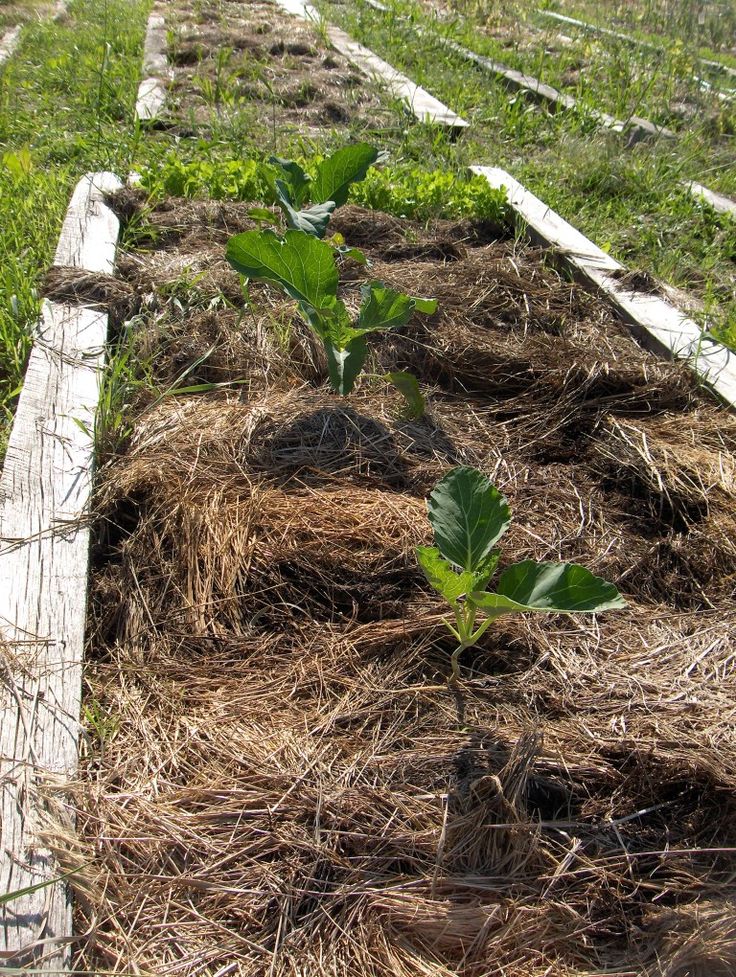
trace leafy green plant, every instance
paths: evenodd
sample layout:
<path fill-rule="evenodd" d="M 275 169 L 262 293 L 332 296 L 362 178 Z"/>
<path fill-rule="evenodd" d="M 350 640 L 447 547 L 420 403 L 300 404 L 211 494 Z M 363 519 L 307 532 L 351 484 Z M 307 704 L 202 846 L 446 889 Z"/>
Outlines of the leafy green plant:
<path fill-rule="evenodd" d="M 376 280 L 362 287 L 362 301 L 356 319 L 352 318 L 343 301 L 337 298 L 338 276 L 334 253 L 330 245 L 303 231 L 290 229 L 281 238 L 271 230 L 245 232 L 230 239 L 227 246 L 227 260 L 244 278 L 263 280 L 278 286 L 296 302 L 300 313 L 321 339 L 326 352 L 330 379 L 334 389 L 342 395 L 350 393 L 367 357 L 367 335 L 400 327 L 407 322 L 414 311 L 430 314 L 436 312 L 436 300 L 416 298 L 396 291 Z M 384 375 L 401 391 L 414 413 L 421 414 L 423 405 L 417 382 L 409 373 Z"/>
<path fill-rule="evenodd" d="M 351 184 L 364 179 L 369 169 L 377 160 L 379 153 L 375 148 L 365 143 L 358 143 L 342 147 L 332 155 L 318 162 L 313 178 L 295 161 L 272 156 L 268 161 L 274 169 L 273 188 L 276 202 L 283 212 L 289 228 L 303 231 L 318 238 L 323 238 L 332 213 L 338 207 L 342 206 L 347 200 Z M 304 207 L 310 201 L 312 206 Z"/>
<path fill-rule="evenodd" d="M 444 622 L 459 644 L 451 659 L 453 682 L 459 678 L 459 657 L 463 650 L 476 644 L 494 620 L 504 614 L 528 612 L 567 613 L 594 613 L 626 606 L 616 587 L 577 564 L 525 561 L 506 568 L 500 575 L 495 592 L 486 591 L 499 563 L 498 542 L 510 525 L 511 513 L 507 500 L 485 475 L 471 467 L 458 467 L 443 477 L 430 494 L 428 508 L 436 545 L 416 547 L 417 559 L 430 584 L 449 602 L 455 621 Z M 487 616 L 478 626 L 477 618 L 481 611 Z"/>

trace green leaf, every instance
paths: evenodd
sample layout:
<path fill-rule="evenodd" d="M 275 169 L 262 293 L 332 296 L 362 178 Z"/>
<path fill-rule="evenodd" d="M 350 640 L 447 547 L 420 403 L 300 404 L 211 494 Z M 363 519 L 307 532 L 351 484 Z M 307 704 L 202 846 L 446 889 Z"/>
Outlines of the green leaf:
<path fill-rule="evenodd" d="M 438 303 L 436 299 L 426 299 L 418 297 L 411 297 L 414 304 L 414 309 L 419 312 L 424 314 L 431 315 L 437 311 Z"/>
<path fill-rule="evenodd" d="M 368 264 L 368 260 L 364 252 L 360 249 L 343 244 L 333 245 L 337 254 L 342 260 L 351 259 L 358 264 L 363 266 Z"/>
<path fill-rule="evenodd" d="M 316 175 L 311 187 L 311 198 L 314 203 L 333 201 L 336 207 L 342 206 L 347 201 L 350 185 L 354 182 L 363 180 L 368 170 L 378 157 L 378 151 L 364 142 L 339 148 L 332 156 L 324 160 L 317 166 Z"/>
<path fill-rule="evenodd" d="M 425 400 L 416 377 L 411 373 L 404 371 L 385 373 L 385 378 L 394 385 L 405 399 L 411 418 L 422 418 L 426 408 Z"/>
<path fill-rule="evenodd" d="M 26 146 L 18 150 L 5 152 L 2 157 L 2 162 L 12 175 L 16 178 L 20 178 L 29 176 L 32 170 L 32 160 L 30 148 Z"/>
<path fill-rule="evenodd" d="M 367 345 L 364 335 L 359 335 L 348 342 L 343 348 L 339 348 L 328 341 L 324 342 L 327 358 L 329 374 L 333 388 L 343 396 L 349 394 L 352 390 L 356 379 L 363 367 L 367 354 Z"/>
<path fill-rule="evenodd" d="M 335 207 L 334 202 L 330 201 L 326 203 L 316 205 L 304 210 L 296 210 L 290 205 L 286 185 L 280 180 L 275 180 L 275 192 L 277 202 L 284 212 L 288 226 L 293 229 L 302 231 L 318 238 L 323 238 L 332 213 Z"/>
<path fill-rule="evenodd" d="M 491 554 L 479 572 L 455 571 L 450 562 L 444 559 L 436 547 L 421 546 L 416 548 L 417 559 L 430 585 L 452 603 L 456 602 L 459 598 L 486 586 L 496 567 L 498 560 L 498 553 Z"/>
<path fill-rule="evenodd" d="M 289 203 L 296 209 L 299 209 L 306 198 L 311 179 L 297 162 L 281 158 L 272 155 L 267 161 L 277 168 L 281 182 L 286 184 Z"/>
<path fill-rule="evenodd" d="M 356 328 L 367 333 L 380 330 L 386 330 L 403 325 L 408 321 L 414 308 L 414 300 L 410 297 L 385 286 L 380 282 L 373 282 L 363 286 L 361 290 L 363 299 L 356 324 Z"/>
<path fill-rule="evenodd" d="M 478 572 L 491 554 L 493 548 L 510 524 L 511 516 L 507 500 L 482 473 L 472 468 L 463 466 L 452 470 L 437 483 L 429 498 L 429 519 L 434 531 L 435 541 L 442 555 L 452 563 L 465 570 Z"/>
<path fill-rule="evenodd" d="M 302 231 L 287 230 L 283 238 L 279 237 L 270 230 L 258 231 L 248 231 L 233 237 L 228 241 L 226 254 L 229 262 L 238 272 L 248 278 L 265 280 L 281 286 L 288 295 L 304 305 L 318 309 L 334 306 L 338 282 L 338 277 L 333 250 L 329 245 Z"/>
<path fill-rule="evenodd" d="M 500 576 L 496 594 L 472 592 L 472 599 L 478 606 L 494 615 L 522 611 L 540 611 L 558 613 L 598 612 L 625 607 L 626 603 L 614 585 L 596 576 L 579 564 L 539 562 L 527 560 L 506 569 Z"/>
<path fill-rule="evenodd" d="M 246 216 L 255 221 L 265 223 L 269 223 L 274 225 L 278 225 L 279 221 L 276 215 L 271 211 L 265 208 L 252 208 L 246 212 Z"/>

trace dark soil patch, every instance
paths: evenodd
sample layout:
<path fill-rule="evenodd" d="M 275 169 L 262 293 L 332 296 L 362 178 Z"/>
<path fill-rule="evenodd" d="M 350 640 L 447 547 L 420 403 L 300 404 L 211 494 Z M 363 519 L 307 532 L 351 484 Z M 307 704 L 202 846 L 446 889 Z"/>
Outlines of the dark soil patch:
<path fill-rule="evenodd" d="M 292 130 L 301 137 L 347 124 L 360 130 L 383 128 L 397 121 L 391 112 L 382 107 L 369 82 L 359 77 L 343 57 L 325 46 L 315 29 L 280 10 L 274 3 L 241 3 L 234 0 L 205 0 L 195 15 L 189 5 L 175 5 L 167 15 L 170 23 L 176 25 L 177 36 L 168 53 L 174 68 L 172 111 L 180 118 L 190 118 L 196 123 L 207 125 L 218 115 L 247 112 L 255 124 L 276 131 L 282 136 Z"/>

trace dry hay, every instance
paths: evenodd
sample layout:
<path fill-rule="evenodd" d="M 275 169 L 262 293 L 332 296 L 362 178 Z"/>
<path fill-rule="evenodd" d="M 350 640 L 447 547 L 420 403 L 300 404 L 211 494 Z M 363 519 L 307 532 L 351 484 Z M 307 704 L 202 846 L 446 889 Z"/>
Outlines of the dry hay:
<path fill-rule="evenodd" d="M 418 294 L 442 294 L 442 313 L 375 344 L 376 365 L 415 367 L 428 391 L 429 413 L 422 421 L 405 420 L 395 392 L 374 380 L 343 401 L 319 385 L 320 363 L 292 359 L 288 349 L 306 340 L 272 291 L 259 291 L 252 325 L 240 324 L 220 368 L 234 378 L 244 362 L 264 364 L 244 391 L 162 401 L 141 409 L 130 445 L 106 465 L 96 502 L 99 518 L 90 614 L 85 783 L 78 788 L 79 844 L 89 862 L 79 884 L 80 967 L 123 974 L 408 977 L 589 977 L 605 974 L 686 977 L 731 974 L 736 968 L 734 861 L 736 754 L 734 550 L 736 421 L 702 398 L 687 373 L 644 354 L 595 300 L 542 264 L 536 251 L 474 237 L 468 225 L 441 225 L 368 247 L 375 273 Z M 621 583 L 630 608 L 593 620 L 503 618 L 462 661 L 464 680 L 454 693 L 444 683 L 453 644 L 441 625 L 442 608 L 418 572 L 412 547 L 430 539 L 424 497 L 441 474 L 457 463 L 477 464 L 507 492 L 515 513 L 503 560 L 572 558 Z M 167 270 L 187 235 L 123 262 L 136 289 L 155 292 L 150 314 L 162 336 L 197 322 L 198 309 L 172 301 Z M 294 329 L 287 342 L 273 338 L 275 314 Z M 201 255 L 222 231 L 198 227 Z M 394 260 L 409 243 L 424 253 Z M 222 309 L 221 336 L 236 322 Z M 157 368 L 166 373 L 166 348 L 159 349 Z M 370 218 L 354 209 L 355 228 Z"/>

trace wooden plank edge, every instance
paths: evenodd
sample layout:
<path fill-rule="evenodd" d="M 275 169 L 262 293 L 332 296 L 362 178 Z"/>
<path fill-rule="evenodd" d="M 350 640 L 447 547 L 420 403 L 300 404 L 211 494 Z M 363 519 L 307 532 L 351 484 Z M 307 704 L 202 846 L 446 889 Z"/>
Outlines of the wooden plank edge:
<path fill-rule="evenodd" d="M 591 33 L 601 34 L 650 50 L 664 54 L 667 50 L 653 43 L 607 28 L 592 24 L 552 11 L 537 8 L 535 12 L 540 16 L 552 19 L 558 22 L 570 25 Z M 732 77 L 736 77 L 736 70 L 720 62 L 698 57 L 695 59 L 702 64 L 724 73 Z"/>
<path fill-rule="evenodd" d="M 64 973 L 71 959 L 72 905 L 63 870 L 78 867 L 79 857 L 73 850 L 74 814 L 65 790 L 76 775 L 89 550 L 88 511 L 94 455 L 94 424 L 107 330 L 107 313 L 87 307 L 45 301 L 10 437 L 0 484 L 0 831 L 0 893 L 5 895 L 39 883 L 52 883 L 0 906 L 0 969 L 18 967 L 44 973 Z M 122 184 L 112 173 L 93 173 L 82 178 L 75 189 L 64 220 L 54 262 L 92 272 L 112 272 L 120 223 L 103 198 Z"/>
<path fill-rule="evenodd" d="M 469 123 L 421 87 L 412 81 L 369 49 L 353 39 L 338 27 L 327 25 L 326 33 L 332 47 L 341 54 L 365 76 L 374 81 L 385 85 L 393 95 L 405 103 L 411 112 L 419 121 L 446 126 L 451 129 L 460 130 L 468 127 Z M 321 19 L 317 10 L 305 0 L 276 0 L 277 5 L 293 16 L 319 24 Z"/>
<path fill-rule="evenodd" d="M 411 25 L 418 36 L 427 38 L 446 48 L 465 60 L 500 79 L 505 85 L 515 91 L 521 91 L 556 110 L 578 111 L 593 119 L 601 126 L 618 133 L 626 133 L 629 137 L 628 147 L 650 137 L 675 138 L 675 133 L 667 127 L 657 125 L 638 116 L 633 116 L 626 120 L 620 120 L 605 112 L 582 105 L 574 96 L 564 93 L 532 76 L 466 48 L 459 43 L 432 30 L 415 25 Z M 362 0 L 370 7 L 384 14 L 389 14 L 392 10 L 378 0 Z M 409 24 L 408 18 L 395 15 L 399 19 Z"/>
<path fill-rule="evenodd" d="M 142 64 L 142 72 L 143 78 L 138 89 L 135 110 L 135 117 L 138 122 L 150 124 L 159 118 L 163 110 L 167 96 L 167 84 L 171 75 L 167 55 L 167 41 L 165 16 L 155 7 L 147 21 Z"/>
<path fill-rule="evenodd" d="M 0 40 L 0 65 L 4 64 L 12 55 L 16 49 L 19 43 L 22 25 L 18 25 L 5 33 Z"/>
<path fill-rule="evenodd" d="M 703 200 L 717 212 L 730 215 L 736 219 L 736 202 L 730 198 L 710 190 L 706 187 L 693 181 L 684 183 L 686 187 L 693 196 Z"/>
<path fill-rule="evenodd" d="M 736 353 L 705 335 L 695 322 L 665 299 L 656 294 L 628 290 L 625 285 L 626 269 L 562 218 L 502 169 L 478 165 L 471 167 L 471 171 L 482 176 L 495 188 L 505 188 L 509 205 L 532 238 L 555 250 L 567 264 L 606 296 L 642 343 L 649 349 L 668 358 L 685 360 L 704 382 L 731 408 L 736 407 Z"/>

